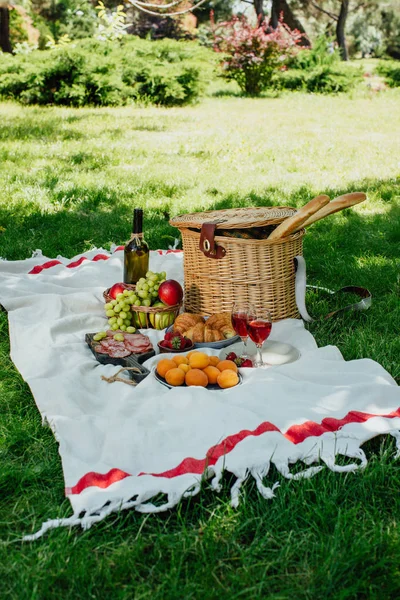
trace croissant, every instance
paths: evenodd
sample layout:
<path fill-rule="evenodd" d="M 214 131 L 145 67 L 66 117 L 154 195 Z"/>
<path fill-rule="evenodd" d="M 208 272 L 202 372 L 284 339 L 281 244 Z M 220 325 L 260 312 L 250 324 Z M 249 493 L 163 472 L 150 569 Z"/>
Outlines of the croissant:
<path fill-rule="evenodd" d="M 207 324 L 210 328 L 215 329 L 220 329 L 224 326 L 228 326 L 232 327 L 231 318 L 231 317 L 230 313 L 216 313 L 218 314 L 211 315 L 207 321 Z"/>
<path fill-rule="evenodd" d="M 230 338 L 236 335 L 232 326 L 230 313 L 220 313 L 210 316 L 206 322 L 200 314 L 182 313 L 176 319 L 174 323 L 174 330 L 180 333 L 195 343 L 204 343 L 220 341 Z"/>
<path fill-rule="evenodd" d="M 223 337 L 223 338 L 228 339 L 233 337 L 237 334 L 230 323 L 229 325 L 222 326 L 219 331 L 222 333 Z"/>
<path fill-rule="evenodd" d="M 217 329 L 213 329 L 208 326 L 208 324 L 206 324 L 204 330 L 204 342 L 209 342 L 220 341 L 224 339 L 224 337 L 222 333 Z"/>
<path fill-rule="evenodd" d="M 198 323 L 204 324 L 204 320 L 202 316 L 198 314 L 186 313 L 182 313 L 175 319 L 174 326 L 174 330 L 178 331 L 179 333 L 184 334 L 188 330 L 193 327 Z"/>

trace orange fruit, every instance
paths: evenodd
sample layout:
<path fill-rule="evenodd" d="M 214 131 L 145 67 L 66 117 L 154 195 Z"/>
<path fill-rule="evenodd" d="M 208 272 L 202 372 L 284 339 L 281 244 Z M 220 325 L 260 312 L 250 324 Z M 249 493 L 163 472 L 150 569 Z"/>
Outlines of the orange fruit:
<path fill-rule="evenodd" d="M 221 371 L 217 379 L 217 382 L 220 388 L 230 388 L 235 386 L 238 384 L 239 380 L 237 373 L 230 369 L 226 369 Z"/>
<path fill-rule="evenodd" d="M 172 360 L 168 359 L 164 358 L 166 359 L 161 359 L 158 363 L 156 368 L 157 372 L 161 377 L 165 378 L 165 376 L 168 370 L 172 369 L 177 367 L 176 363 Z"/>
<path fill-rule="evenodd" d="M 195 352 L 190 356 L 189 361 L 190 366 L 194 369 L 203 369 L 207 367 L 210 363 L 210 357 L 206 354 L 202 352 Z"/>
<path fill-rule="evenodd" d="M 207 375 L 209 383 L 213 384 L 217 383 L 217 379 L 218 377 L 221 373 L 217 367 L 210 365 L 204 369 L 203 372 Z"/>
<path fill-rule="evenodd" d="M 182 370 L 185 374 L 191 369 L 190 365 L 182 363 L 183 364 L 180 364 L 178 368 Z"/>
<path fill-rule="evenodd" d="M 175 368 L 169 369 L 166 373 L 165 378 L 166 382 L 171 385 L 174 386 L 179 386 L 183 384 L 185 380 L 185 374 L 182 369 L 181 369 L 177 367 Z"/>
<path fill-rule="evenodd" d="M 186 373 L 185 380 L 187 386 L 197 386 L 206 387 L 208 384 L 208 378 L 206 374 L 202 370 L 193 368 Z"/>
<path fill-rule="evenodd" d="M 210 361 L 210 365 L 215 366 L 220 362 L 220 358 L 216 356 L 211 356 L 209 357 Z"/>
<path fill-rule="evenodd" d="M 172 359 L 176 364 L 178 366 L 182 364 L 184 364 L 188 365 L 189 363 L 188 357 L 180 355 L 172 358 Z"/>
<path fill-rule="evenodd" d="M 223 360 L 218 363 L 217 368 L 221 371 L 228 370 L 226 369 L 231 370 L 237 373 L 238 369 L 237 365 L 233 361 L 229 360 Z"/>
<path fill-rule="evenodd" d="M 187 354 L 186 353 L 186 357 L 190 360 L 191 355 L 199 351 L 193 350 L 191 351 Z"/>

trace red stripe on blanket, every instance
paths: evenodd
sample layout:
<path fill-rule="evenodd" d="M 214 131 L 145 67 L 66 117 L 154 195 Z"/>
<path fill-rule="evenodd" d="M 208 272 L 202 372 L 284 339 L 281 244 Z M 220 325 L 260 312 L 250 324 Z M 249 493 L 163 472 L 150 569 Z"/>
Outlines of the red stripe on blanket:
<path fill-rule="evenodd" d="M 220 457 L 232 451 L 238 443 L 250 436 L 258 436 L 271 431 L 280 432 L 279 428 L 268 422 L 264 422 L 253 431 L 243 430 L 236 434 L 229 436 L 220 443 L 208 450 L 204 459 L 198 459 L 190 457 L 186 458 L 174 468 L 160 473 L 139 473 L 139 476 L 147 475 L 170 478 L 190 473 L 201 475 L 207 467 L 215 464 Z M 283 436 L 294 444 L 300 443 L 310 436 L 318 437 L 326 433 L 340 430 L 344 425 L 352 423 L 362 423 L 374 417 L 391 418 L 400 417 L 400 408 L 386 415 L 380 415 L 351 411 L 343 419 L 327 418 L 323 419 L 320 424 L 310 421 L 290 427 Z M 131 475 L 115 468 L 104 474 L 90 472 L 83 476 L 73 488 L 66 488 L 66 495 L 78 494 L 88 487 L 93 486 L 105 488 Z"/>
<path fill-rule="evenodd" d="M 60 261 L 56 260 L 52 260 L 40 265 L 38 265 L 33 268 L 28 274 L 37 274 L 46 269 L 50 268 L 59 264 L 63 264 Z"/>
<path fill-rule="evenodd" d="M 78 494 L 88 487 L 94 486 L 103 489 L 131 475 L 113 467 L 107 474 L 102 474 L 94 472 L 90 472 L 84 475 L 74 487 L 70 488 L 66 488 L 66 494 Z"/>
<path fill-rule="evenodd" d="M 99 254 L 90 259 L 86 258 L 88 257 L 83 256 L 76 260 L 63 266 L 67 268 L 75 268 L 79 266 L 84 262 L 88 260 L 95 262 L 102 260 L 108 260 L 110 256 L 103 254 Z M 55 259 L 34 267 L 28 274 L 40 274 L 43 270 L 48 269 L 54 266 L 64 264 Z M 158 253 L 162 255 L 165 254 L 177 253 L 181 253 L 183 250 L 157 250 Z M 124 246 L 119 246 L 113 252 L 124 250 Z"/>

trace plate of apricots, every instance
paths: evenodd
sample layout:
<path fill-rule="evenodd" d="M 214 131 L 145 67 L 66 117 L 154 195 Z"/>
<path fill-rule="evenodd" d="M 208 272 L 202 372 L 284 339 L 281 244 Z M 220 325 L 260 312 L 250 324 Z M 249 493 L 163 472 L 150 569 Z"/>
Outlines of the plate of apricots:
<path fill-rule="evenodd" d="M 154 370 L 154 375 L 157 380 L 164 385 L 170 388 L 183 386 L 188 387 L 196 386 L 205 388 L 209 390 L 221 390 L 231 388 L 239 385 L 242 381 L 242 376 L 238 371 L 238 367 L 233 361 L 227 360 L 222 360 L 218 357 L 209 355 L 204 352 L 194 350 L 185 355 L 181 354 L 175 356 L 171 358 L 162 358 L 157 364 Z"/>

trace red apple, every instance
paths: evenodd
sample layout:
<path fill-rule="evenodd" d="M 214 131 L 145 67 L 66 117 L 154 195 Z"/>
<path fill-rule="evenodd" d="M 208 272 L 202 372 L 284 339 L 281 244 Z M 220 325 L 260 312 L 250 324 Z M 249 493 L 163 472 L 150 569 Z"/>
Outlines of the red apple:
<path fill-rule="evenodd" d="M 109 290 L 109 296 L 114 299 L 116 299 L 117 294 L 122 293 L 125 289 L 129 289 L 128 286 L 124 283 L 115 283 Z"/>
<path fill-rule="evenodd" d="M 167 280 L 161 284 L 158 291 L 158 295 L 161 301 L 165 304 L 169 306 L 175 305 L 181 302 L 183 297 L 183 290 L 180 284 L 175 280 Z"/>

